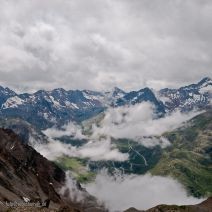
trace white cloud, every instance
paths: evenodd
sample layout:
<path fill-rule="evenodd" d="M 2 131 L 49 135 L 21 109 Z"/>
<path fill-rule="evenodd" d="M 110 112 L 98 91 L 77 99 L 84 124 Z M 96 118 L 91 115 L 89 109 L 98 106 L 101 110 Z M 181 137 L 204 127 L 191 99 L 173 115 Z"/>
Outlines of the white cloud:
<path fill-rule="evenodd" d="M 44 134 L 53 139 L 56 138 L 58 138 L 64 136 L 71 136 L 75 139 L 82 139 L 86 138 L 86 136 L 82 134 L 82 130 L 80 126 L 74 123 L 70 122 L 69 123 L 69 124 L 63 126 L 62 129 L 53 128 L 49 128 L 43 131 Z"/>
<path fill-rule="evenodd" d="M 49 143 L 44 145 L 41 144 L 35 145 L 36 150 L 46 157 L 51 160 L 55 160 L 57 158 L 61 156 L 66 155 L 73 157 L 88 158 L 94 161 L 101 160 L 112 160 L 123 161 L 128 159 L 128 154 L 124 154 L 119 152 L 111 142 L 110 138 L 100 139 L 101 138 L 91 139 L 87 135 L 83 135 L 82 128 L 78 125 L 71 122 L 68 124 L 63 126 L 62 129 L 50 128 L 42 132 L 49 137 Z M 70 136 L 74 139 L 85 139 L 89 141 L 81 147 L 75 147 L 69 144 L 64 144 L 56 139 L 63 136 Z"/>
<path fill-rule="evenodd" d="M 97 175 L 95 182 L 90 183 L 85 186 L 88 192 L 95 196 L 108 207 L 110 211 L 121 211 L 128 208 L 133 207 L 142 210 L 148 209 L 155 206 L 159 204 L 175 204 L 179 205 L 186 204 L 195 204 L 200 203 L 204 199 L 197 199 L 193 197 L 187 195 L 186 191 L 181 184 L 174 180 L 170 178 L 163 177 L 157 176 L 152 176 L 148 174 L 142 176 L 136 175 L 123 175 L 109 176 L 106 172 L 102 172 Z"/>
<path fill-rule="evenodd" d="M 72 175 L 70 171 L 67 171 L 66 174 L 66 178 L 65 185 L 61 188 L 60 193 L 61 195 L 66 196 L 68 195 L 68 199 L 69 197 L 72 201 L 77 202 L 83 202 L 86 197 L 87 193 L 84 191 L 79 189 L 78 185 L 77 187 L 77 182 L 76 180 L 72 178 Z"/>
<path fill-rule="evenodd" d="M 168 139 L 162 136 L 162 137 L 159 138 L 155 137 L 138 137 L 134 139 L 136 141 L 142 145 L 149 148 L 153 147 L 158 145 L 162 147 L 160 148 L 164 148 L 170 145 L 171 145 Z"/>
<path fill-rule="evenodd" d="M 73 157 L 88 158 L 93 161 L 104 160 L 124 161 L 128 159 L 128 154 L 125 154 L 120 152 L 111 144 L 110 140 L 90 141 L 84 145 L 80 147 L 76 147 L 69 144 L 63 144 L 62 142 L 55 140 L 49 140 L 51 141 L 47 144 L 38 144 L 33 147 L 42 155 L 50 160 L 55 160 L 59 157 L 66 155 L 67 156 Z"/>
<path fill-rule="evenodd" d="M 101 135 L 105 135 L 110 136 L 116 138 L 129 138 L 139 140 L 138 137 L 149 136 L 161 136 L 164 132 L 172 130 L 180 126 L 184 122 L 190 119 L 199 113 L 192 112 L 187 114 L 184 114 L 178 111 L 161 118 L 155 120 L 154 109 L 150 103 L 141 103 L 136 105 L 120 107 L 116 108 L 111 108 L 107 110 L 104 118 L 100 124 L 100 126 L 93 125 L 92 132 L 93 130 L 93 138 L 97 137 Z M 144 140 L 144 144 L 146 143 Z"/>
<path fill-rule="evenodd" d="M 79 157 L 84 157 L 89 158 L 94 161 L 103 160 L 104 160 L 124 161 L 128 159 L 128 154 L 122 153 L 112 145 L 109 139 L 108 140 L 102 139 L 103 140 L 95 141 L 91 141 L 81 147 L 77 149 L 75 155 Z"/>

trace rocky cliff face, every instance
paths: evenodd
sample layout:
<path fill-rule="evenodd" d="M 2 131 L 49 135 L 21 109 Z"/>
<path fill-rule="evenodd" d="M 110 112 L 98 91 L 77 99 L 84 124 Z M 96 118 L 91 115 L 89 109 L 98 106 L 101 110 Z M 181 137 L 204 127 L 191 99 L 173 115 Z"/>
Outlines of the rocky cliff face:
<path fill-rule="evenodd" d="M 101 208 L 98 209 L 97 203 L 93 197 L 88 195 L 88 193 L 82 189 L 80 185 L 76 183 L 75 186 L 84 196 L 83 201 L 77 202 L 70 198 L 70 193 L 74 192 L 65 187 L 66 177 L 64 171 L 38 153 L 31 147 L 21 142 L 18 136 L 10 130 L 4 129 L 0 129 L 0 211 L 7 211 L 12 205 L 11 210 L 19 210 L 18 207 L 13 207 L 13 204 L 18 202 L 25 205 L 20 211 L 28 210 L 27 209 L 26 205 L 32 203 L 37 203 L 36 207 L 32 207 L 32 210 L 37 209 L 41 209 L 37 206 L 42 203 L 46 211 L 47 210 L 61 210 L 65 207 L 67 211 L 106 211 Z M 61 193 L 61 189 L 63 189 L 64 193 Z M 29 206 L 28 211 L 31 210 Z"/>

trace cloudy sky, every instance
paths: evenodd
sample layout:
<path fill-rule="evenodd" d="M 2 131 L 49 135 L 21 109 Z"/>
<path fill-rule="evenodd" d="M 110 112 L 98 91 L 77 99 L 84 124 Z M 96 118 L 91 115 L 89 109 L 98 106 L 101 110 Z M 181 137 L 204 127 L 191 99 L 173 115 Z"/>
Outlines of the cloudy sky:
<path fill-rule="evenodd" d="M 173 87 L 197 81 L 203 77 L 207 76 L 211 77 L 212 61 L 212 0 L 206 0 L 103 0 L 2 0 L 0 10 L 0 84 L 21 91 L 33 91 L 39 89 L 50 89 L 58 87 L 63 87 L 67 89 L 83 89 L 104 90 L 116 86 L 120 87 L 126 90 L 139 89 L 145 86 L 149 86 L 157 89 L 162 87 L 169 86 Z"/>

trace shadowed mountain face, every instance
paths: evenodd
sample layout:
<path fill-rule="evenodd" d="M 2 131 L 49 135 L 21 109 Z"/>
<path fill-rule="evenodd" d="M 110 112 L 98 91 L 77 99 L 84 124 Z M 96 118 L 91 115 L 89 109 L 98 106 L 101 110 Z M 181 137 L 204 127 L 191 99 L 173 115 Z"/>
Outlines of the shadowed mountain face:
<path fill-rule="evenodd" d="M 66 180 L 66 176 L 64 172 L 52 162 L 49 161 L 38 153 L 31 147 L 22 143 L 18 137 L 10 130 L 0 129 L 0 204 L 0 211 L 5 211 L 9 208 L 7 204 L 10 202 L 38 203 L 43 204 L 51 209 L 61 209 L 65 207 L 68 211 L 88 211 L 91 209 L 94 211 L 104 211 L 100 208 L 98 209 L 94 198 L 84 191 L 78 183 L 75 184 L 76 188 L 85 196 L 83 202 L 78 203 L 70 199 L 70 190 L 66 189 L 62 195 L 61 189 L 65 188 Z"/>
<path fill-rule="evenodd" d="M 144 102 L 150 102 L 155 108 L 155 112 L 159 115 L 178 109 L 182 111 L 188 111 L 197 108 L 205 109 L 210 104 L 212 96 L 211 92 L 212 86 L 212 82 L 210 78 L 205 78 L 198 83 L 175 89 L 171 89 L 167 88 L 163 89 L 156 95 L 151 89 L 147 88 L 141 89 L 137 91 L 126 92 L 118 88 L 115 88 L 108 92 L 99 92 L 87 90 L 71 90 L 67 91 L 61 88 L 58 88 L 51 91 L 40 90 L 32 94 L 25 93 L 23 94 L 17 94 L 8 88 L 4 88 L 0 86 L 0 113 L 1 117 L 6 118 L 11 117 L 20 118 L 32 124 L 41 129 L 45 129 L 55 125 L 60 127 L 70 121 L 80 122 L 95 116 L 103 111 L 110 106 L 118 107 L 123 106 L 128 106 L 138 104 Z"/>

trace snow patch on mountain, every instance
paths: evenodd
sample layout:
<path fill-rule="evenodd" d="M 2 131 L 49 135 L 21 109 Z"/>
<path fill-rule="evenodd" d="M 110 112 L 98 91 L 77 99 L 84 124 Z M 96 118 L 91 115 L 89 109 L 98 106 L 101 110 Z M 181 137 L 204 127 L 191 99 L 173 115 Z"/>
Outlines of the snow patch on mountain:
<path fill-rule="evenodd" d="M 7 100 L 2 106 L 2 109 L 12 108 L 16 108 L 20 105 L 24 104 L 24 102 L 26 102 L 17 96 L 13 96 L 15 97 L 11 97 L 8 99 Z"/>

